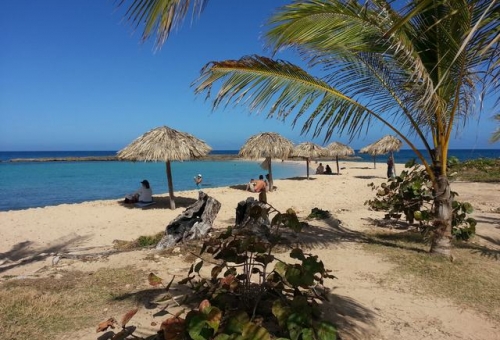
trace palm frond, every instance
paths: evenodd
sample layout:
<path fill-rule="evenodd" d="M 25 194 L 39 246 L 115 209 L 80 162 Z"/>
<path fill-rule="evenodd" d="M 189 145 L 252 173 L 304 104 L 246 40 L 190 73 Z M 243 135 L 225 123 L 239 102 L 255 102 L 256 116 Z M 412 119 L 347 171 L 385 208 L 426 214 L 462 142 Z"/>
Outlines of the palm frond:
<path fill-rule="evenodd" d="M 208 63 L 203 69 L 201 76 L 194 84 L 196 93 L 206 92 L 207 99 L 212 96 L 212 89 L 216 83 L 220 82 L 220 90 L 214 95 L 213 106 L 214 110 L 221 106 L 225 107 L 231 102 L 235 104 L 245 103 L 251 111 L 259 113 L 268 108 L 268 117 L 273 117 L 284 120 L 294 114 L 292 125 L 296 124 L 306 112 L 311 112 L 309 117 L 305 119 L 302 129 L 303 134 L 313 130 L 313 136 L 318 136 L 326 127 L 325 140 L 329 139 L 334 129 L 338 128 L 341 134 L 344 130 L 351 134 L 359 133 L 364 123 L 371 119 L 365 108 L 344 94 L 332 88 L 325 82 L 310 75 L 299 67 L 282 60 L 274 60 L 259 56 L 248 56 L 238 60 L 232 60 Z"/>
<path fill-rule="evenodd" d="M 118 6 L 123 6 L 129 3 L 128 8 L 125 14 L 125 18 L 136 28 L 143 27 L 142 40 L 145 41 L 153 35 L 156 35 L 155 47 L 160 48 L 168 38 L 172 30 L 181 25 L 189 10 L 190 6 L 192 6 L 193 17 L 200 14 L 209 0 L 119 0 Z"/>

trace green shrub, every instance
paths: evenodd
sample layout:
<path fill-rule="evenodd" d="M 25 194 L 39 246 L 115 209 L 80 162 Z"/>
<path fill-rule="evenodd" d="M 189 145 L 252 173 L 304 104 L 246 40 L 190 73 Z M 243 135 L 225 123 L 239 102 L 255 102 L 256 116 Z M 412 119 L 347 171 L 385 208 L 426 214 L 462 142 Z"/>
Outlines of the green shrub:
<path fill-rule="evenodd" d="M 329 292 L 324 286 L 324 280 L 334 278 L 324 266 L 317 256 L 306 254 L 301 248 L 292 248 L 289 255 L 292 263 L 288 263 L 272 254 L 275 247 L 283 243 L 280 228 L 290 229 L 294 232 L 300 232 L 302 226 L 293 210 L 289 208 L 286 213 L 277 212 L 272 219 L 269 232 L 262 236 L 254 234 L 240 233 L 231 227 L 217 237 L 213 237 L 204 242 L 200 254 L 200 259 L 191 266 L 185 278 L 177 283 L 189 287 L 192 293 L 184 296 L 181 306 L 192 306 L 194 302 L 197 308 L 189 308 L 184 318 L 180 318 L 184 311 L 179 312 L 163 322 L 157 335 L 152 336 L 147 339 L 238 340 L 269 340 L 273 339 L 290 340 L 336 340 L 336 329 L 332 324 L 322 319 L 319 302 L 327 300 Z M 269 215 L 270 207 L 254 206 L 251 214 L 256 216 Z M 148 278 L 150 284 L 155 287 L 163 286 L 163 280 L 151 272 Z M 122 333 L 132 328 L 124 327 L 137 310 L 132 310 L 122 318 Z M 159 301 L 175 300 L 169 292 L 173 279 L 163 288 L 167 295 Z M 103 322 L 99 330 L 104 331 L 116 323 L 114 317 Z M 205 261 L 211 263 L 208 278 L 201 274 Z M 210 255 L 211 260 L 201 260 L 201 254 Z"/>
<path fill-rule="evenodd" d="M 417 220 L 420 228 L 429 235 L 433 228 L 430 223 L 433 218 L 433 204 L 434 200 L 432 184 L 426 171 L 413 160 L 405 164 L 405 169 L 397 176 L 378 186 L 373 183 L 368 184 L 376 193 L 376 197 L 364 203 L 374 210 L 387 212 L 385 219 L 399 219 L 403 214 L 407 223 L 412 224 Z M 452 204 L 453 211 L 452 220 L 452 233 L 456 239 L 467 240 L 472 237 L 475 233 L 476 220 L 466 216 L 473 212 L 472 204 L 465 202 L 460 202 L 454 200 Z M 451 192 L 452 198 L 458 196 L 456 192 Z"/>

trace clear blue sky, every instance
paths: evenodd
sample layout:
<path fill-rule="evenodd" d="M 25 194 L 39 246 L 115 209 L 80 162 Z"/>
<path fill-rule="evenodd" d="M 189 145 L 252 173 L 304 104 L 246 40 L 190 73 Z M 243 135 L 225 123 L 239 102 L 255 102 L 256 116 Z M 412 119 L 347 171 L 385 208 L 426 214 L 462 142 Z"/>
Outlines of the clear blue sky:
<path fill-rule="evenodd" d="M 148 130 L 164 125 L 192 134 L 204 140 L 215 150 L 240 148 L 251 135 L 261 132 L 277 132 L 297 143 L 311 140 L 311 135 L 300 136 L 300 125 L 292 129 L 290 123 L 266 119 L 264 115 L 250 115 L 243 106 L 212 112 L 210 102 L 205 102 L 204 96 L 195 96 L 191 83 L 198 77 L 200 69 L 208 62 L 215 60 L 236 59 L 249 54 L 270 55 L 263 48 L 262 25 L 276 7 L 290 2 L 283 0 L 211 0 L 200 18 L 191 23 L 190 18 L 173 34 L 160 51 L 154 51 L 152 41 L 142 44 L 140 40 L 141 31 L 134 32 L 129 24 L 123 21 L 124 9 L 116 10 L 114 0 L 50 0 L 44 1 L 22 0 L 1 0 L 0 6 L 0 151 L 89 150 L 119 150 Z M 498 148 L 498 144 L 488 144 L 488 139 L 497 126 L 486 111 L 480 119 L 476 117 L 454 137 L 450 148 Z M 370 128 L 369 134 L 349 142 L 348 136 L 333 136 L 331 140 L 348 143 L 356 150 L 391 132 L 377 125 Z M 289 53 L 277 56 L 282 59 L 297 62 Z M 322 144 L 324 138 L 316 138 L 315 142 Z"/>

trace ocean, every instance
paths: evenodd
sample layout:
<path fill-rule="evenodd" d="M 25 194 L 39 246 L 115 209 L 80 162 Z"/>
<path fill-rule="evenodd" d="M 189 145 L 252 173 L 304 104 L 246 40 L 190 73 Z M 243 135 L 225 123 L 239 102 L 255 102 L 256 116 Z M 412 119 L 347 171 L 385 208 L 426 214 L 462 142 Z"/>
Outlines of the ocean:
<path fill-rule="evenodd" d="M 0 152 L 0 211 L 16 210 L 95 200 L 120 199 L 137 189 L 144 178 L 150 182 L 154 194 L 163 194 L 168 193 L 165 163 L 128 162 L 112 161 L 61 161 L 39 162 L 9 162 L 13 159 L 20 159 L 116 156 L 116 151 L 37 151 L 33 152 Z M 259 161 L 236 160 L 214 161 L 205 160 L 201 161 L 171 162 L 174 192 L 197 189 L 192 178 L 198 174 L 203 174 L 202 188 L 217 187 L 245 184 L 251 179 L 266 173 L 260 166 Z M 306 175 L 306 164 L 277 160 L 273 160 L 273 178 L 280 179 Z M 500 150 L 482 149 L 480 150 L 450 150 L 450 156 L 455 156 L 461 161 L 478 158 L 500 158 Z M 415 157 L 411 150 L 402 150 L 394 154 L 396 163 L 404 163 Z M 373 162 L 373 158 L 369 155 L 356 153 L 354 160 Z M 211 152 L 214 154 L 237 155 L 238 150 L 220 150 Z M 386 156 L 378 156 L 376 161 L 385 164 Z"/>

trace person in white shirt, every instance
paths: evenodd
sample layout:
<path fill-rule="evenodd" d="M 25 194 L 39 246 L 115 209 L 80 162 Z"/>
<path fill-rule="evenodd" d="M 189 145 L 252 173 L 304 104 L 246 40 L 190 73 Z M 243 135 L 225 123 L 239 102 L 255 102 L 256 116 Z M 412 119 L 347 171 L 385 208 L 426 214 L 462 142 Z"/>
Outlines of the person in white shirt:
<path fill-rule="evenodd" d="M 125 203 L 131 203 L 142 202 L 146 203 L 151 202 L 153 201 L 152 196 L 152 190 L 148 181 L 144 179 L 141 183 L 141 187 L 135 192 L 132 194 L 126 196 L 125 199 Z"/>

